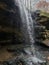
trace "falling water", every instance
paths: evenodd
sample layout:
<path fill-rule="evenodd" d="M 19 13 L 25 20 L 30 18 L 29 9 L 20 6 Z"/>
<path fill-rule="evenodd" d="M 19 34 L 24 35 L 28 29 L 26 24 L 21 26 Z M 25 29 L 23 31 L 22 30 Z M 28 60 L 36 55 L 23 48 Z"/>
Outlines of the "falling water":
<path fill-rule="evenodd" d="M 33 21 L 31 17 L 30 13 L 28 13 L 28 12 L 25 8 L 23 4 L 20 0 L 16 0 L 14 1 L 18 1 L 20 12 L 22 21 L 22 25 L 21 30 L 23 34 L 23 35 L 25 38 L 26 43 L 31 44 L 35 43 L 34 42 L 34 32 Z"/>
<path fill-rule="evenodd" d="M 22 24 L 21 31 L 25 40 L 26 45 L 29 45 L 30 46 L 34 56 L 36 56 L 35 52 L 35 48 L 34 43 L 35 42 L 34 39 L 34 24 L 33 26 L 34 23 L 31 17 L 31 16 L 30 12 L 27 11 L 24 6 L 22 2 L 23 1 L 18 0 L 18 5 L 19 5 L 20 12 L 22 21 Z M 17 1 L 17 0 L 14 0 L 16 1 Z M 29 50 L 28 52 L 30 52 Z M 26 48 L 26 50 L 27 50 L 27 49 Z"/>

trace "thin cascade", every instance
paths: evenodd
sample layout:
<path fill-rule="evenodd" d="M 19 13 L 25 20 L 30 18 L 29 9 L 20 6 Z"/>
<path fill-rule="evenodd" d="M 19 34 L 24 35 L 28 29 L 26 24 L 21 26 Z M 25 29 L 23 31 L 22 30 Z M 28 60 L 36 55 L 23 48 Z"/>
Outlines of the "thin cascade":
<path fill-rule="evenodd" d="M 25 41 L 29 44 L 30 44 L 32 50 L 34 55 L 35 55 L 34 42 L 35 42 L 34 39 L 34 27 L 33 23 L 34 25 L 32 18 L 31 19 L 31 14 L 27 11 L 22 2 L 23 1 L 18 0 L 19 7 L 21 16 L 22 21 L 22 25 L 21 30 L 25 38 Z M 15 0 L 15 1 L 16 1 L 17 0 Z M 22 7 L 22 5 L 23 5 L 23 6 Z"/>

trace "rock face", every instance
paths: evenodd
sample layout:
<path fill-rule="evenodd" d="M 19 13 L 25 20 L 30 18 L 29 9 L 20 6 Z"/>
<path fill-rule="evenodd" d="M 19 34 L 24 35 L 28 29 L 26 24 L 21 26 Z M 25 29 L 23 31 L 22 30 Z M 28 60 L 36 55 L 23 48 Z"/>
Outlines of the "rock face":
<path fill-rule="evenodd" d="M 46 45 L 47 46 L 49 46 L 49 17 L 47 17 L 45 13 L 45 15 L 41 15 L 40 16 L 41 12 L 42 11 L 39 10 L 35 11 L 32 15 L 32 17 L 35 21 L 35 25 L 34 23 L 35 27 L 35 35 L 36 41 Z"/>
<path fill-rule="evenodd" d="M 0 23 L 1 21 L 0 25 L 9 27 L 18 28 L 19 28 L 21 19 L 20 17 L 19 6 L 18 5 L 14 5 L 16 4 L 12 1 L 14 0 L 11 1 L 11 0 L 6 1 L 8 0 L 3 0 L 5 1 L 0 1 Z"/>
<path fill-rule="evenodd" d="M 16 6 L 14 0 L 7 0 L 9 1 L 5 0 L 0 0 L 0 43 L 8 43 L 8 42 L 12 43 L 12 39 L 15 44 L 14 40 L 16 40 L 18 42 L 17 40 L 20 40 L 17 38 L 21 36 L 20 28 L 21 26 L 21 19 L 20 14 L 19 7 L 16 3 Z"/>
<path fill-rule="evenodd" d="M 13 58 L 12 54 L 13 56 L 13 53 L 9 53 L 7 50 L 8 47 L 10 47 L 10 44 L 12 45 L 13 43 L 13 45 L 16 44 L 20 44 L 24 41 L 21 39 L 24 39 L 20 37 L 22 37 L 21 30 L 21 24 L 22 26 L 21 21 L 22 21 L 21 18 L 18 4 L 17 3 L 16 5 L 14 0 L 7 0 L 9 1 L 5 0 L 0 0 L 0 53 L 1 53 L 0 57 L 0 61 L 2 61 L 3 60 L 4 62 L 6 58 L 6 60 L 12 57 Z M 5 44 L 7 46 L 5 50 Z M 8 63 L 3 64 L 5 63 L 2 64 L 6 65 L 7 64 L 8 65 Z M 15 47 L 14 45 L 12 48 Z M 4 47 L 4 48 L 3 49 L 3 47 Z M 5 58 L 4 59 L 4 57 L 5 57 Z M 0 62 L 0 64 L 1 64 L 1 63 Z M 9 63 L 9 65 L 10 65 L 10 64 Z M 9 46 L 8 46 L 8 45 L 9 45 Z"/>

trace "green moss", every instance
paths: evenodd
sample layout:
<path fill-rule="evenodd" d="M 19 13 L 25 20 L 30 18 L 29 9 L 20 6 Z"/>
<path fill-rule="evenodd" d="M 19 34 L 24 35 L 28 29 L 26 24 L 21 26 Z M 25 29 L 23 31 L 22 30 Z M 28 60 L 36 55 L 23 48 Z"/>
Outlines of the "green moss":
<path fill-rule="evenodd" d="M 40 11 L 40 16 L 44 16 L 49 17 L 49 13 L 42 11 Z"/>

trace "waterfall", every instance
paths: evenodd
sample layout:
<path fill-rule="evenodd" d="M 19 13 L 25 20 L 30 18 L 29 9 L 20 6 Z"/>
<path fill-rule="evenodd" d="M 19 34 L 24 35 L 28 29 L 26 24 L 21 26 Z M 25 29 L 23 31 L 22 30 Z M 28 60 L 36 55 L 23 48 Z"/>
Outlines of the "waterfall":
<path fill-rule="evenodd" d="M 21 29 L 24 39 L 25 37 L 25 42 L 29 44 L 33 44 L 34 42 L 34 32 L 33 21 L 31 17 L 31 14 L 29 13 L 28 12 L 25 8 L 22 2 L 23 1 L 17 0 L 14 1 L 18 1 L 18 3 L 20 11 L 22 22 L 21 21 L 22 24 Z M 16 2 L 15 3 L 16 5 Z"/>
<path fill-rule="evenodd" d="M 34 23 L 31 17 L 31 16 L 30 12 L 28 12 L 22 2 L 23 1 L 17 0 L 15 0 L 15 5 L 18 3 L 19 8 L 22 21 L 21 24 L 22 24 L 21 27 L 21 32 L 23 36 L 23 37 L 25 40 L 25 45 L 29 45 L 31 49 L 34 56 L 36 57 L 36 56 L 35 52 L 36 54 L 34 43 L 35 43 L 34 38 Z M 27 52 L 28 54 L 30 52 L 30 50 L 28 51 L 27 49 L 25 50 L 29 52 Z"/>
<path fill-rule="evenodd" d="M 16 0 L 15 0 L 15 4 L 16 6 L 16 1 L 18 2 L 18 4 L 19 8 L 22 21 L 21 24 L 22 24 L 21 29 L 21 31 L 25 40 L 25 43 L 29 45 L 30 43 L 30 47 L 28 48 L 29 47 L 25 48 L 24 47 L 24 52 L 28 54 L 27 56 L 28 56 L 28 59 L 26 56 L 25 60 L 31 65 L 34 65 L 31 63 L 34 62 L 35 63 L 39 63 L 37 62 L 43 63 L 41 62 L 43 61 L 38 58 L 37 57 L 35 48 L 34 43 L 35 43 L 34 38 L 34 21 L 32 20 L 30 12 L 28 12 L 22 2 L 23 1 L 17 0 Z M 23 53 L 21 56 L 21 59 L 23 57 L 24 58 L 25 57 Z M 29 62 L 29 61 L 33 61 L 31 62 Z M 30 55 L 29 57 L 28 55 Z M 32 53 L 33 53 L 33 54 L 32 55 Z M 37 64 L 37 65 L 38 65 L 39 64 Z"/>
<path fill-rule="evenodd" d="M 35 34 L 34 36 L 34 21 L 32 20 L 30 12 L 26 9 L 21 0 L 2 0 L 4 5 L 5 2 L 6 6 L 7 7 L 2 7 L 2 8 L 4 12 L 2 16 L 2 13 L 3 12 L 0 12 L 1 14 L 0 16 L 2 17 L 1 19 L 2 21 L 2 19 L 3 17 L 3 20 L 6 20 L 4 21 L 3 22 L 1 21 L 2 24 L 5 24 L 5 25 L 0 26 L 0 28 L 3 28 L 3 32 L 5 30 L 6 34 L 8 32 L 13 33 L 11 34 L 12 38 L 12 43 L 15 45 L 11 45 L 6 47 L 6 44 L 5 47 L 7 49 L 2 48 L 5 49 L 2 51 L 6 52 L 7 50 L 7 54 L 12 52 L 12 54 L 9 54 L 11 55 L 7 58 L 9 59 L 13 59 L 11 60 L 8 61 L 8 60 L 3 63 L 2 65 L 5 63 L 7 65 L 17 65 L 15 64 L 19 65 L 23 65 L 25 64 L 20 64 L 23 63 L 27 63 L 25 65 L 33 65 L 35 65 L 33 64 L 38 65 L 38 63 L 42 63 L 46 61 L 40 60 L 42 59 L 37 58 L 37 54 L 40 55 L 40 54 L 35 52 L 37 52 L 35 49 L 34 42 L 35 44 L 34 38 Z M 19 44 L 18 45 L 18 46 L 14 44 L 15 40 L 16 37 L 16 44 L 17 43 L 19 43 L 20 43 L 22 39 L 22 43 L 24 39 L 24 45 L 22 44 L 21 43 L 19 47 Z M 5 28 L 5 29 L 2 27 L 7 26 Z M 19 59 L 20 61 L 21 63 L 19 64 Z M 4 18 L 4 17 L 5 15 L 7 17 Z M 2 53 L 1 51 L 1 55 L 2 57 Z M 8 35 L 7 37 L 9 38 Z M 4 56 L 3 59 L 4 61 Z M 19 34 L 20 32 L 20 36 Z M 17 62 L 18 60 L 18 64 Z M 16 36 L 15 35 L 16 33 Z M 21 47 L 22 46 L 24 47 Z"/>

